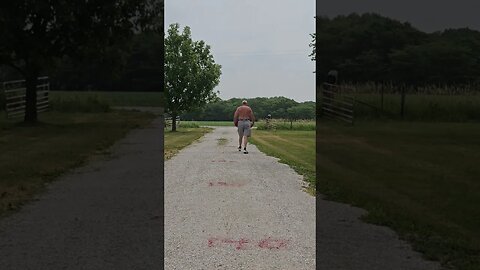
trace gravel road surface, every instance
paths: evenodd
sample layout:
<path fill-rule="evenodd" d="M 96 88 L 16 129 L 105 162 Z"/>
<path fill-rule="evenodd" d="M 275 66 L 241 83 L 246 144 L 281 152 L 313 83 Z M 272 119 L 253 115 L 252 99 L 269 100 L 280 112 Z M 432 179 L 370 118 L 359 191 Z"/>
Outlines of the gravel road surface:
<path fill-rule="evenodd" d="M 160 215 L 163 204 L 161 197 L 162 190 L 161 185 L 162 178 L 163 138 L 161 131 L 162 120 L 158 119 L 148 128 L 133 131 L 111 149 L 112 156 L 98 160 L 65 176 L 49 185 L 47 191 L 38 197 L 36 201 L 29 203 L 19 212 L 0 220 L 0 270 L 10 270 L 105 269 L 161 269 L 163 248 L 163 224 Z"/>
<path fill-rule="evenodd" d="M 289 269 L 364 270 L 427 270 L 440 269 L 437 263 L 426 261 L 390 229 L 361 222 L 359 218 L 366 211 L 346 205 L 319 199 L 318 224 L 318 258 L 315 262 L 315 198 L 302 191 L 302 178 L 289 167 L 262 153 L 254 146 L 250 145 L 248 156 L 237 151 L 238 143 L 235 127 L 217 127 L 214 131 L 182 151 L 175 157 L 165 163 L 165 269 Z"/>
<path fill-rule="evenodd" d="M 176 156 L 165 162 L 165 269 L 299 269 L 315 269 L 315 198 L 302 191 L 302 178 L 286 165 L 282 164 L 258 151 L 256 147 L 249 145 L 249 155 L 238 151 L 238 138 L 234 127 L 219 127 L 202 138 L 200 143 L 196 143 L 184 149 Z"/>

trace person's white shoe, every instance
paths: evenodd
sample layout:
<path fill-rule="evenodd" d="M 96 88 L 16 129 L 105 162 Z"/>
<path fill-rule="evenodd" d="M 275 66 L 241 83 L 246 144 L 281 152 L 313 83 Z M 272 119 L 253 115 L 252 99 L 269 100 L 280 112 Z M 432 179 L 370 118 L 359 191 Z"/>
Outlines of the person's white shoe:
<path fill-rule="evenodd" d="M 248 154 L 248 152 L 245 147 L 243 153 L 246 154 Z"/>

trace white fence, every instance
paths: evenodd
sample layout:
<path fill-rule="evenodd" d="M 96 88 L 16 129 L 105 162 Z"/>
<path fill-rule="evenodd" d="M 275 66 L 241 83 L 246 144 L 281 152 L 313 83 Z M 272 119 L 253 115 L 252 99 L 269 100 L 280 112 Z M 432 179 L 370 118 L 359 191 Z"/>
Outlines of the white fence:
<path fill-rule="evenodd" d="M 322 93 L 322 115 L 327 118 L 344 121 L 350 124 L 354 124 L 354 111 L 355 99 L 352 94 L 355 90 L 338 85 L 324 83 L 321 91 Z"/>
<path fill-rule="evenodd" d="M 168 116 L 166 117 L 165 118 L 165 127 L 172 126 L 172 117 Z M 180 116 L 178 116 L 176 117 L 176 121 L 177 127 L 178 127 L 180 123 Z"/>
<path fill-rule="evenodd" d="M 26 89 L 25 80 L 17 80 L 13 81 L 9 81 L 3 82 L 3 88 L 5 96 L 5 110 L 8 118 L 24 117 L 25 113 L 26 103 Z M 38 77 L 37 94 L 37 113 L 43 112 L 49 109 L 49 94 L 50 86 L 48 77 Z"/>

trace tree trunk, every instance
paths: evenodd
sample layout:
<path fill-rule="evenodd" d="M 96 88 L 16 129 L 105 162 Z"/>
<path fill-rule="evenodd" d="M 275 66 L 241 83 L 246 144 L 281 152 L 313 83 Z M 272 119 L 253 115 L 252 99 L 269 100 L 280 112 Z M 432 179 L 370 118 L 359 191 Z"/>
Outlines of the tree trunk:
<path fill-rule="evenodd" d="M 177 128 L 176 121 L 177 115 L 176 113 L 172 113 L 171 118 L 172 116 L 172 132 L 175 132 Z"/>
<path fill-rule="evenodd" d="M 35 70 L 31 71 L 29 71 L 26 76 L 26 99 L 25 116 L 24 121 L 30 123 L 36 123 L 37 121 L 37 88 L 38 72 Z"/>

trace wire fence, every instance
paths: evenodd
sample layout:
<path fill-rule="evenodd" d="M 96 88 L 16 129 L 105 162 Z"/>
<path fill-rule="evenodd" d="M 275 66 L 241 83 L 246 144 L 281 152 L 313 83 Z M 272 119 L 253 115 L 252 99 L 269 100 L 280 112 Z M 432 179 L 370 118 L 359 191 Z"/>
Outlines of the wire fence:
<path fill-rule="evenodd" d="M 344 95 L 350 95 L 354 97 L 354 106 L 355 118 L 359 119 L 374 118 L 380 118 L 429 121 L 480 121 L 480 87 L 474 84 L 461 86 L 443 86 L 434 85 L 418 87 L 414 87 L 405 85 L 398 85 L 391 83 L 366 83 L 364 84 L 343 84 L 338 87 L 342 89 Z"/>

